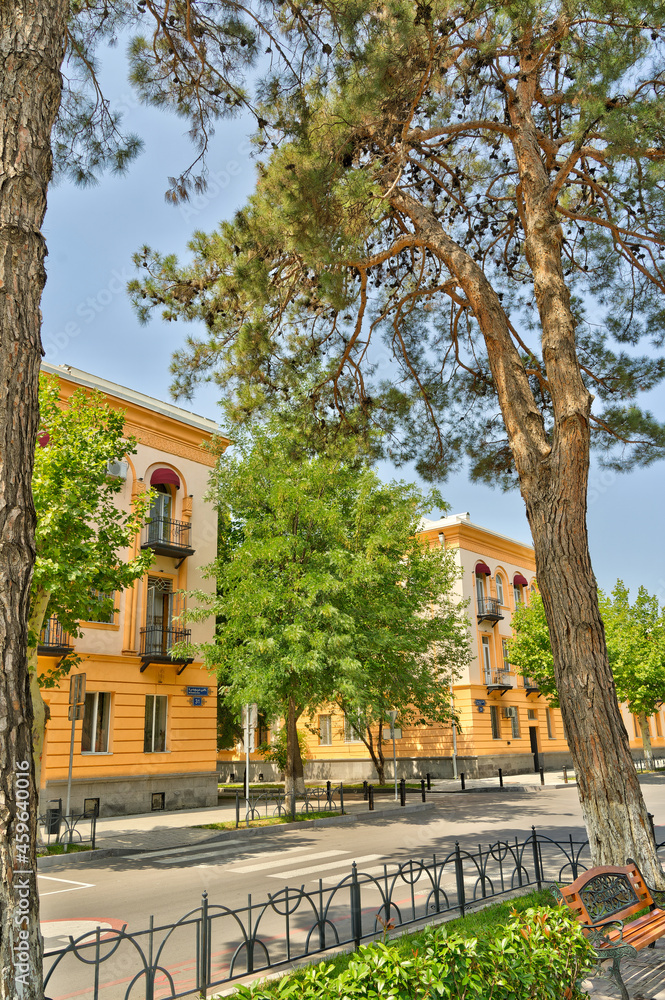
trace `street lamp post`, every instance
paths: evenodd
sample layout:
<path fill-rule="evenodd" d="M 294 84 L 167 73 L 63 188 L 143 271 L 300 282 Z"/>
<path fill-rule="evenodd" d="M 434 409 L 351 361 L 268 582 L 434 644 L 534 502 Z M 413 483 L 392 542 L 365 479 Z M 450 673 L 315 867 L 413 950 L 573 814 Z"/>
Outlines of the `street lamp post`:
<path fill-rule="evenodd" d="M 395 797 L 395 801 L 397 801 L 398 795 L 398 789 L 396 765 L 396 754 L 395 731 L 395 721 L 398 714 L 397 710 L 389 710 L 386 714 L 391 718 L 391 731 L 393 746 L 394 781 Z"/>

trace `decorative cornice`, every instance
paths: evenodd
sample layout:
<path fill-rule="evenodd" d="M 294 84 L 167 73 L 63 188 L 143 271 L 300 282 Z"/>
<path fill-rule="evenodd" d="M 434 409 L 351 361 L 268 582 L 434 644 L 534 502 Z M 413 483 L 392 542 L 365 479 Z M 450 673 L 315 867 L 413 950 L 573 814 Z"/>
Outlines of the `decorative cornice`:
<path fill-rule="evenodd" d="M 203 448 L 186 444 L 173 438 L 154 431 L 149 431 L 138 425 L 126 421 L 125 426 L 125 432 L 129 435 L 133 435 L 140 443 L 166 453 L 190 460 L 213 468 L 217 460 L 215 455 Z"/>

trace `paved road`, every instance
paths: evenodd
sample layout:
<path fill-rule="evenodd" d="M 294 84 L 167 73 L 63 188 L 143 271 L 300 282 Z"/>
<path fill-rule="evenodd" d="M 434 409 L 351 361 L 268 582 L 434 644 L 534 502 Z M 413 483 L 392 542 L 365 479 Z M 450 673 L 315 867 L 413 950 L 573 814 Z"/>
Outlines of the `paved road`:
<path fill-rule="evenodd" d="M 433 810 L 393 819 L 374 820 L 346 826 L 281 828 L 247 836 L 242 830 L 219 835 L 217 841 L 155 850 L 138 855 L 101 859 L 93 866 L 66 860 L 39 875 L 43 929 L 47 949 L 58 947 L 71 934 L 81 934 L 98 925 L 111 931 L 127 923 L 129 932 L 145 929 L 152 914 L 157 924 L 170 923 L 199 906 L 204 889 L 212 905 L 233 908 L 247 906 L 249 893 L 255 905 L 288 889 L 316 893 L 321 879 L 324 891 L 346 877 L 354 860 L 361 871 L 380 877 L 385 864 L 435 855 L 441 859 L 453 849 L 456 838 L 468 850 L 499 840 L 525 839 L 534 824 L 540 833 L 556 839 L 585 837 L 576 787 L 529 792 L 504 791 L 433 796 Z M 665 826 L 665 776 L 645 777 L 643 787 L 648 807 Z M 427 906 L 431 884 L 424 875 L 412 886 L 405 885 L 394 897 L 401 907 Z M 193 954 L 194 926 L 183 929 L 172 950 L 181 977 L 191 977 L 193 966 L 184 956 Z M 242 933 L 221 927 L 214 953 L 220 969 L 230 961 L 235 945 L 241 943 Z M 348 936 L 348 889 L 343 890 L 331 903 L 330 921 L 341 937 Z M 267 942 L 281 937 L 283 918 L 273 911 L 263 916 Z M 71 996 L 79 991 L 71 989 L 71 973 L 64 971 L 56 988 L 47 991 L 51 997 Z M 362 902 L 374 914 L 381 901 L 379 889 L 369 887 Z M 119 989 L 132 963 L 127 955 L 114 971 Z M 446 893 L 455 894 L 453 868 L 440 883 Z M 312 921 L 294 919 L 292 931 L 305 935 Z M 473 892 L 475 873 L 471 873 L 466 892 Z M 82 970 L 76 969 L 75 982 L 82 987 Z M 277 909 L 286 910 L 283 895 Z M 104 996 L 115 996 L 109 986 Z"/>

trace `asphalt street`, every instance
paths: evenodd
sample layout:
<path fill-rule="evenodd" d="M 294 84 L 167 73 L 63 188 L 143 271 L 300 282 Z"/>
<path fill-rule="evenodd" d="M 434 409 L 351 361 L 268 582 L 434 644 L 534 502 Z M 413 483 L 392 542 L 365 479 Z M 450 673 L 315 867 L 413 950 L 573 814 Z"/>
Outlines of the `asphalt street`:
<path fill-rule="evenodd" d="M 521 792 L 513 790 L 432 795 L 433 809 L 397 818 L 370 819 L 350 825 L 283 828 L 261 832 L 227 831 L 211 842 L 96 860 L 94 864 L 66 859 L 39 874 L 42 928 L 47 951 L 98 925 L 109 931 L 126 925 L 129 932 L 144 930 L 153 916 L 156 925 L 171 923 L 200 906 L 203 891 L 221 919 L 225 908 L 247 907 L 249 897 L 265 925 L 266 941 L 282 939 L 284 913 L 290 906 L 283 892 L 287 886 L 292 898 L 303 887 L 306 893 L 328 892 L 350 873 L 354 860 L 359 870 L 379 880 L 395 870 L 393 864 L 413 859 L 442 859 L 453 851 L 456 839 L 468 852 L 497 841 L 524 841 L 534 825 L 539 833 L 555 840 L 586 839 L 576 790 L 574 786 Z M 184 958 L 192 953 L 194 928 L 187 925 L 171 939 L 169 969 L 177 967 L 186 980 L 194 966 Z M 393 896 L 401 908 L 428 906 L 430 884 L 424 875 L 416 875 L 413 886 L 406 881 Z M 655 823 L 665 825 L 665 776 L 644 776 L 642 784 L 648 808 L 655 815 Z M 235 947 L 242 947 L 242 932 L 220 921 L 215 957 L 220 968 L 231 961 Z M 331 899 L 330 920 L 340 937 L 349 936 L 347 887 Z M 48 996 L 62 998 L 77 995 L 84 975 L 80 969 L 65 974 L 64 970 Z M 364 891 L 363 906 L 374 915 L 381 902 L 381 887 L 372 885 Z M 440 883 L 445 892 L 455 892 L 453 864 Z M 278 902 L 263 915 L 260 907 L 270 893 Z M 113 981 L 119 986 L 127 981 L 121 962 Z M 468 874 L 467 894 L 474 891 L 475 870 Z M 299 928 L 305 936 L 312 921 L 302 920 Z M 298 920 L 293 920 L 292 933 L 298 933 Z"/>

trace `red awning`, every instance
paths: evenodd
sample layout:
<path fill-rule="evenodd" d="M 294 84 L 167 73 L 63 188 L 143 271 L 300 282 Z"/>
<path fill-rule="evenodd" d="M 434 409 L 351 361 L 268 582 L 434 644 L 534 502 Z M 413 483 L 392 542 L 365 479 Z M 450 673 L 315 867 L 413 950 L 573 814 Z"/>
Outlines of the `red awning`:
<path fill-rule="evenodd" d="M 153 486 L 161 484 L 169 484 L 174 485 L 177 490 L 180 486 L 180 480 L 178 476 L 173 470 L 166 468 L 159 468 L 152 473 L 150 481 L 150 485 Z"/>
<path fill-rule="evenodd" d="M 482 562 L 477 563 L 475 569 L 475 575 L 491 575 L 491 571 L 487 564 L 481 561 Z"/>
<path fill-rule="evenodd" d="M 528 582 L 526 578 L 520 573 L 516 573 L 513 580 L 513 584 L 517 586 L 528 586 Z"/>
<path fill-rule="evenodd" d="M 50 436 L 48 432 L 45 431 L 38 435 L 38 441 L 39 445 L 43 448 L 47 446 L 50 440 Z"/>

